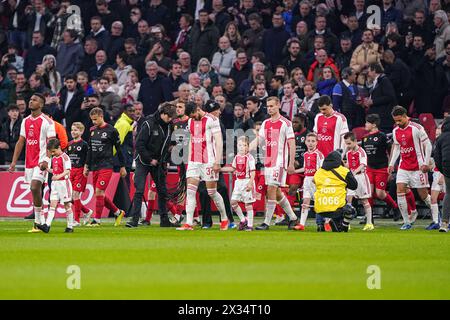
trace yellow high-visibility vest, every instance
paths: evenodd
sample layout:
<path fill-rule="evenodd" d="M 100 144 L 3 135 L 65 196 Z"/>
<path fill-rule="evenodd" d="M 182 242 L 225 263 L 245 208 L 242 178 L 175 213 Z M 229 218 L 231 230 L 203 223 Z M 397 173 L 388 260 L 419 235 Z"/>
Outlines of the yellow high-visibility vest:
<path fill-rule="evenodd" d="M 333 172 L 321 168 L 315 173 L 314 180 L 316 187 L 316 191 L 314 195 L 314 207 L 316 213 L 329 212 L 333 212 L 340 208 L 344 207 L 346 204 L 346 188 L 347 184 L 336 176 Z M 341 166 L 334 169 L 337 172 L 345 179 L 349 171 L 346 167 Z"/>

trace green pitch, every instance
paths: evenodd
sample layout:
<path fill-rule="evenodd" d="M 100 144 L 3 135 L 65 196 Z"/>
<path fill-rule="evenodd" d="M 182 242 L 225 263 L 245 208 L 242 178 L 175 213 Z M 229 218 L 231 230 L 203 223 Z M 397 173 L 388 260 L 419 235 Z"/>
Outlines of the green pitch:
<path fill-rule="evenodd" d="M 217 224 L 213 230 L 197 230 L 193 232 L 179 232 L 154 226 L 130 230 L 123 227 L 114 228 L 111 221 L 105 221 L 99 229 L 77 228 L 74 234 L 64 234 L 64 221 L 55 222 L 50 234 L 27 234 L 32 222 L 19 220 L 0 220 L 0 299 L 7 299 L 348 299 L 450 299 L 450 235 L 424 230 L 425 222 L 421 221 L 410 231 L 398 231 L 398 224 L 390 221 L 380 222 L 374 232 L 363 232 L 355 221 L 349 234 L 316 233 L 312 220 L 306 232 L 287 231 L 285 227 L 271 227 L 271 231 L 246 233 L 234 230 L 219 232 Z M 67 268 L 73 265 L 80 267 L 80 290 L 69 290 Z M 374 275 L 367 270 L 372 264 L 379 267 L 381 289 L 368 290 L 368 278 Z"/>

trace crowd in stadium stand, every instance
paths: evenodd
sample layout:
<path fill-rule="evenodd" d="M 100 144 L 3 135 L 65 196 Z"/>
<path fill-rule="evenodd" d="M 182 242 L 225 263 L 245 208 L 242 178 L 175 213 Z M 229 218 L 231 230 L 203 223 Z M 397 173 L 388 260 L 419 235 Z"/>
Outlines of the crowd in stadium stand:
<path fill-rule="evenodd" d="M 27 105 L 32 94 L 36 92 L 46 95 L 46 113 L 65 126 L 70 136 L 71 123 L 82 122 L 88 129 L 91 125 L 88 115 L 90 109 L 99 105 L 105 112 L 107 121 L 113 125 L 120 117 L 137 131 L 144 117 L 154 113 L 164 101 L 194 101 L 200 105 L 211 99 L 219 103 L 222 111 L 220 119 L 225 129 L 250 129 L 267 118 L 266 97 L 275 96 L 282 100 L 282 112 L 290 121 L 298 113 L 306 114 L 306 127 L 312 129 L 314 116 L 318 111 L 316 101 L 322 94 L 332 97 L 334 108 L 346 116 L 350 130 L 364 125 L 366 113 L 378 113 L 381 119 L 381 129 L 387 133 L 392 131 L 393 123 L 390 113 L 395 105 L 403 105 L 413 118 L 429 112 L 436 119 L 440 119 L 450 112 L 450 1 L 428 0 L 375 1 L 363 0 L 283 0 L 196 0 L 121 0 L 9 0 L 0 2 L 0 52 L 1 56 L 0 89 L 0 164 L 10 163 L 15 143 L 18 138 L 21 119 L 29 113 Z M 136 106 L 132 118 L 122 116 L 128 104 Z M 367 8 L 373 5 L 380 7 L 380 17 L 374 16 Z M 123 141 L 132 145 L 133 138 Z"/>

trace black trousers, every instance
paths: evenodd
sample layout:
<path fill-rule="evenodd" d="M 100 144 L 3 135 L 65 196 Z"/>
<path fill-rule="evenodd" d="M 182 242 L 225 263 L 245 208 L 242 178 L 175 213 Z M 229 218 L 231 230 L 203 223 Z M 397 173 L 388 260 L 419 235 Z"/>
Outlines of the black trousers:
<path fill-rule="evenodd" d="M 198 190 L 199 194 L 201 208 L 202 220 L 202 225 L 212 225 L 211 205 L 210 204 L 211 200 L 207 192 L 206 185 L 204 182 L 200 182 Z M 222 197 L 224 201 L 227 216 L 229 222 L 234 222 L 234 219 L 232 213 L 230 201 L 228 193 L 228 189 L 225 183 L 224 179 L 223 174 L 219 174 L 219 179 L 217 183 L 217 191 Z"/>
<path fill-rule="evenodd" d="M 136 165 L 134 181 L 134 185 L 136 190 L 133 199 L 132 214 L 133 220 L 138 221 L 141 215 L 141 210 L 142 204 L 145 188 L 146 179 L 148 174 L 150 173 L 152 179 L 155 183 L 158 195 L 158 207 L 161 221 L 168 219 L 167 206 L 167 195 L 166 178 L 165 171 L 161 165 L 155 166 L 149 166 L 143 165 L 140 161 L 136 161 Z"/>

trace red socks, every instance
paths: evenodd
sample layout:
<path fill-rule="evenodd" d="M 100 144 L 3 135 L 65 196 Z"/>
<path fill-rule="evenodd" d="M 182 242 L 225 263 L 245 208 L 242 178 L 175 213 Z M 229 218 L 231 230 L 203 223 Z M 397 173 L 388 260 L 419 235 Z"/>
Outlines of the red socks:
<path fill-rule="evenodd" d="M 78 198 L 77 200 L 73 200 L 74 208 L 74 220 L 78 222 L 80 222 L 81 206 L 81 202 Z"/>
<path fill-rule="evenodd" d="M 97 219 L 101 219 L 102 213 L 105 206 L 105 196 L 103 195 L 101 196 L 96 196 L 96 205 L 95 218 Z"/>
<path fill-rule="evenodd" d="M 105 207 L 110 210 L 111 210 L 115 213 L 119 210 L 109 198 L 105 196 L 104 199 L 105 199 L 104 203 L 105 201 Z"/>
<path fill-rule="evenodd" d="M 388 206 L 389 206 L 394 209 L 397 209 L 398 207 L 397 203 L 396 203 L 390 195 L 389 193 L 386 193 L 386 198 L 384 200 Z"/>

